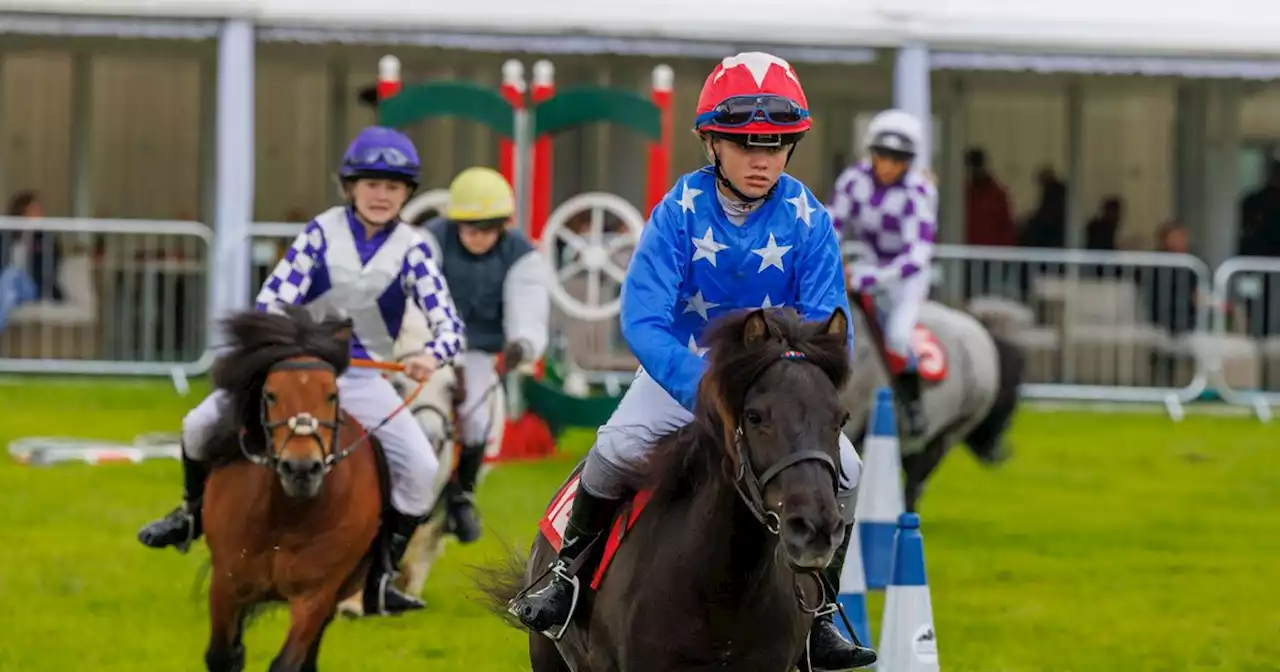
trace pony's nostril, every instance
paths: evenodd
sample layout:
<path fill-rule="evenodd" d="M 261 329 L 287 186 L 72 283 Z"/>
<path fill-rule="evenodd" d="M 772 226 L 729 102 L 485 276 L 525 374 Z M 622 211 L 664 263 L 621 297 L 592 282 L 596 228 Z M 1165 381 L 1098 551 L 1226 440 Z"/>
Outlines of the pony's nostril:
<path fill-rule="evenodd" d="M 787 516 L 784 521 L 784 528 L 787 535 L 792 541 L 803 543 L 815 536 L 816 530 L 813 524 L 805 517 L 792 515 L 794 516 Z"/>
<path fill-rule="evenodd" d="M 319 474 L 323 470 L 323 465 L 321 461 L 312 459 L 291 459 L 280 461 L 280 471 L 283 476 L 296 478 L 309 477 Z"/>

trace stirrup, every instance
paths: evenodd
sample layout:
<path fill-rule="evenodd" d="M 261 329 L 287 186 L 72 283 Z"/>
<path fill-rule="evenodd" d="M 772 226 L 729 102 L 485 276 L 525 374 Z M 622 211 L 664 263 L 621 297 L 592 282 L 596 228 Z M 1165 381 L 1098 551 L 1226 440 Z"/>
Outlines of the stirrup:
<path fill-rule="evenodd" d="M 558 563 L 551 570 L 553 575 L 568 583 L 572 588 L 572 596 L 566 618 L 564 622 L 557 631 L 547 630 L 542 633 L 554 641 L 560 641 L 573 619 L 580 596 L 581 582 L 576 574 L 570 574 L 567 566 L 563 563 Z"/>
<path fill-rule="evenodd" d="M 562 561 L 558 561 L 550 568 L 549 573 L 554 577 L 564 581 L 572 587 L 572 595 L 567 616 L 558 629 L 552 628 L 540 631 L 542 634 L 553 641 L 560 641 L 572 622 L 575 614 L 581 591 L 581 583 L 578 577 L 569 572 L 569 566 Z M 508 603 L 508 612 L 517 618 L 522 618 L 515 608 L 516 602 L 525 599 L 528 595 L 522 595 Z"/>
<path fill-rule="evenodd" d="M 174 544 L 173 546 L 180 554 L 187 554 L 196 537 L 196 524 L 195 515 L 188 508 L 186 503 L 185 503 L 177 508 L 174 513 L 180 515 L 186 524 L 186 538 L 182 541 Z"/>

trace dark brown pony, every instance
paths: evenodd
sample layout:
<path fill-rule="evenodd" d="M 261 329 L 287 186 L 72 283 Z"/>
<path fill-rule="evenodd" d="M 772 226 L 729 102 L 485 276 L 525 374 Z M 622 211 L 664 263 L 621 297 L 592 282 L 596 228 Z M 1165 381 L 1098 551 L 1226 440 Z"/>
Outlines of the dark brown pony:
<path fill-rule="evenodd" d="M 242 671 L 245 656 L 241 638 L 247 614 L 256 606 L 273 602 L 288 602 L 291 625 L 283 648 L 269 669 L 273 672 L 315 671 L 320 642 L 338 601 L 360 589 L 368 564 L 365 557 L 378 530 L 382 501 L 378 468 L 371 441 L 357 422 L 340 409 L 336 379 L 349 365 L 350 322 L 334 320 L 315 321 L 303 310 L 290 310 L 287 315 L 254 312 L 238 313 L 225 323 L 233 341 L 232 350 L 218 359 L 212 373 L 214 385 L 230 394 L 232 412 L 223 419 L 209 447 L 214 467 L 204 494 L 203 523 L 212 562 L 209 597 L 211 636 L 205 658 L 209 671 Z"/>
<path fill-rule="evenodd" d="M 845 531 L 836 497 L 839 433 L 846 417 L 837 394 L 849 375 L 848 316 L 840 308 L 825 321 L 805 322 L 791 309 L 732 314 L 711 325 L 704 337 L 709 359 L 692 422 L 656 442 L 649 464 L 646 486 L 654 494 L 609 565 L 598 592 L 585 588 L 573 621 L 557 643 L 539 633 L 529 634 L 532 672 L 611 672 L 692 671 L 785 672 L 802 660 L 815 613 L 825 602 L 817 572 L 828 564 Z M 481 579 L 503 614 L 511 597 L 540 584 L 556 554 L 541 534 L 536 537 L 528 563 L 502 578 L 496 572 Z"/>

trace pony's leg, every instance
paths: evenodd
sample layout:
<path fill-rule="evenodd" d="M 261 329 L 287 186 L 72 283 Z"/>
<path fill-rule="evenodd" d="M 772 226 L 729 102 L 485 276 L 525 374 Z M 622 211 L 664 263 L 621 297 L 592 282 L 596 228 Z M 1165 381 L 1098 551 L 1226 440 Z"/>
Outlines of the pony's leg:
<path fill-rule="evenodd" d="M 932 439 L 920 453 L 902 457 L 902 465 L 905 476 L 904 493 L 904 504 L 906 512 L 917 512 L 918 502 L 923 493 L 925 483 L 949 450 L 951 439 L 946 432 Z"/>
<path fill-rule="evenodd" d="M 413 563 L 408 565 L 406 589 L 409 594 L 420 595 L 424 587 L 432 567 L 443 553 L 445 541 L 444 529 L 446 518 L 442 515 L 436 515 L 429 522 L 420 528 L 415 536 L 416 553 Z"/>
<path fill-rule="evenodd" d="M 268 672 L 301 672 L 313 647 L 318 648 L 322 634 L 335 613 L 337 586 L 323 588 L 317 593 L 290 600 L 290 626 L 283 648 L 271 664 Z"/>
<path fill-rule="evenodd" d="M 211 634 L 205 657 L 206 666 L 209 672 L 241 672 L 245 664 L 245 652 L 241 640 L 244 618 L 244 607 L 234 598 L 233 587 L 215 579 L 211 583 L 209 595 Z"/>
<path fill-rule="evenodd" d="M 339 604 L 338 608 L 338 612 L 346 616 L 356 617 L 360 617 L 364 615 L 363 608 L 363 591 L 361 590 Z"/>
<path fill-rule="evenodd" d="M 303 663 L 300 672 L 318 672 L 318 656 L 324 632 L 333 620 L 331 616 L 322 626 L 320 632 L 311 646 L 308 650 L 306 659 Z"/>
<path fill-rule="evenodd" d="M 420 594 L 433 559 L 430 554 L 431 542 L 431 532 L 439 523 L 443 516 L 436 514 L 427 523 L 418 527 L 410 541 L 407 551 L 401 563 L 402 570 L 399 579 L 402 590 L 410 594 Z"/>
<path fill-rule="evenodd" d="M 529 633 L 529 647 L 531 667 L 532 672 L 572 672 L 566 664 L 553 641 L 539 633 Z"/>

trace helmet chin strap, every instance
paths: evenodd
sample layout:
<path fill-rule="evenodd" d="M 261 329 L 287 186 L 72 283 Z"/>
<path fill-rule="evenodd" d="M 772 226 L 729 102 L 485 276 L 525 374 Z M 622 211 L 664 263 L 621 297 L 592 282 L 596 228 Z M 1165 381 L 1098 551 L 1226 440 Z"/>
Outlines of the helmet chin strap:
<path fill-rule="evenodd" d="M 751 204 L 771 198 L 777 189 L 778 181 L 773 184 L 765 194 L 757 197 L 749 197 L 738 189 L 723 173 L 720 158 L 713 142 L 710 148 L 714 159 L 714 168 L 717 181 L 733 193 L 735 197 L 745 204 Z M 784 169 L 788 164 L 796 148 L 797 143 L 791 143 L 784 165 Z"/>

